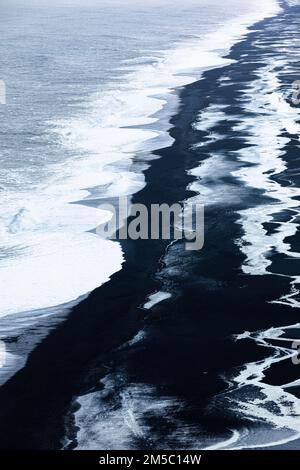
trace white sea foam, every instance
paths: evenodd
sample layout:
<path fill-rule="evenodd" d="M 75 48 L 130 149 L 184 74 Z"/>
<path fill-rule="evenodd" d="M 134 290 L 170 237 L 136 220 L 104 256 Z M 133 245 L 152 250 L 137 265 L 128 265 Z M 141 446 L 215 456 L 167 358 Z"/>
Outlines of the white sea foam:
<path fill-rule="evenodd" d="M 292 6 L 299 6 L 300 4 L 300 0 L 286 0 L 287 3 Z"/>
<path fill-rule="evenodd" d="M 157 397 L 157 390 L 153 387 L 138 383 L 134 384 L 127 384 L 127 377 L 120 373 L 106 376 L 102 381 L 103 390 L 85 395 L 77 399 L 80 409 L 76 412 L 75 421 L 78 431 L 76 438 L 77 444 L 76 449 L 93 450 L 134 449 L 139 447 L 140 442 L 151 442 L 150 423 L 147 422 L 147 417 L 150 416 L 159 418 L 179 406 L 179 402 L 168 396 Z M 70 442 L 67 435 L 66 446 Z"/>
<path fill-rule="evenodd" d="M 93 289 L 109 278 L 113 272 L 121 268 L 122 254 L 117 244 L 107 242 L 86 233 L 100 222 L 102 216 L 98 210 L 71 203 L 86 198 L 90 193 L 86 188 L 103 186 L 105 195 L 110 197 L 122 194 L 131 194 L 143 187 L 143 177 L 135 172 L 127 164 L 127 171 L 120 171 L 120 165 L 131 160 L 137 152 L 148 151 L 171 142 L 166 127 L 158 126 L 156 130 L 146 128 L 158 120 L 155 114 L 163 108 L 169 99 L 174 88 L 194 81 L 201 70 L 228 64 L 229 60 L 223 58 L 233 43 L 241 39 L 247 32 L 247 26 L 264 17 L 276 14 L 279 8 L 277 2 L 270 0 L 263 4 L 255 0 L 250 13 L 241 17 L 237 15 L 234 19 L 213 33 L 186 41 L 174 49 L 160 53 L 160 58 L 154 63 L 132 63 L 122 83 L 92 95 L 84 111 L 70 119 L 52 122 L 51 126 L 63 147 L 78 151 L 78 158 L 49 166 L 49 178 L 32 186 L 29 192 L 3 192 L 0 217 L 2 251 L 5 255 L 0 261 L 0 289 L 10 294 L 0 296 L 0 311 L 2 315 L 64 303 Z M 144 128 L 128 129 L 133 125 L 138 125 Z M 81 269 L 78 268 L 78 259 L 82 260 Z M 12 297 L 13 288 L 11 284 L 16 288 Z M 104 252 L 111 254 L 104 257 Z"/>
<path fill-rule="evenodd" d="M 240 369 L 233 379 L 234 387 L 230 387 L 229 391 L 217 397 L 217 401 L 226 403 L 231 412 L 249 419 L 249 425 L 234 433 L 234 438 L 211 445 L 207 449 L 231 449 L 260 448 L 278 446 L 300 438 L 300 425 L 299 421 L 300 405 L 300 400 L 290 392 L 289 388 L 297 385 L 299 381 L 279 386 L 271 385 L 264 382 L 265 373 L 272 365 L 283 361 L 290 360 L 296 355 L 296 351 L 291 349 L 289 344 L 291 339 L 280 337 L 291 328 L 299 328 L 299 324 L 277 328 L 271 328 L 265 331 L 252 333 L 246 332 L 238 336 L 236 340 L 251 339 L 258 344 L 269 349 L 270 355 L 264 360 L 248 364 Z M 260 427 L 251 428 L 251 421 L 259 422 Z M 269 342 L 275 339 L 277 340 L 276 346 Z"/>
<path fill-rule="evenodd" d="M 280 9 L 276 1 L 271 0 L 266 2 L 253 1 L 251 12 L 243 16 L 237 16 L 214 32 L 204 37 L 194 39 L 175 50 L 166 52 L 155 64 L 144 65 L 127 74 L 127 81 L 121 91 L 110 91 L 105 95 L 94 95 L 91 100 L 92 110 L 83 118 L 75 119 L 71 122 L 61 122 L 57 130 L 70 145 L 80 145 L 81 150 L 86 149 L 99 160 L 101 145 L 106 142 L 105 132 L 119 135 L 119 126 L 139 125 L 144 126 L 153 125 L 157 118 L 156 113 L 161 110 L 170 97 L 173 88 L 192 82 L 198 77 L 201 70 L 228 65 L 232 61 L 224 57 L 234 43 L 243 39 L 248 32 L 249 26 L 263 18 L 277 14 Z M 147 423 L 144 418 L 149 414 L 157 414 L 167 419 L 168 412 L 179 408 L 181 404 L 172 398 L 161 396 L 158 391 L 150 388 L 143 384 L 130 385 L 126 384 L 127 378 L 122 375 L 120 379 L 109 375 L 102 381 L 104 385 L 103 391 L 88 394 L 78 398 L 80 409 L 75 414 L 78 448 L 95 449 L 134 448 L 134 439 L 148 439 L 148 430 Z M 152 130 L 145 134 L 145 129 L 135 129 L 135 139 L 127 148 L 127 152 L 109 152 L 109 147 L 105 148 L 110 160 L 109 170 L 114 175 L 114 163 L 122 158 L 131 158 L 136 150 L 145 148 L 145 138 L 148 138 L 146 149 L 151 150 L 159 143 L 168 145 L 172 142 L 166 132 L 167 126 L 163 127 L 160 122 L 155 131 Z M 191 430 L 180 421 L 174 432 L 177 436 L 167 436 L 171 443 L 173 438 L 179 446 L 183 442 L 186 448 L 195 448 L 197 430 Z M 143 306 L 148 309 L 164 298 L 161 292 L 150 297 Z M 102 102 L 113 105 L 115 112 L 107 117 L 107 105 L 102 106 L 100 114 L 99 109 Z M 117 194 L 113 181 L 110 187 L 112 195 Z M 227 166 L 225 160 L 219 160 L 218 166 Z M 202 170 L 209 177 L 209 169 L 204 166 Z M 223 117 L 221 108 L 218 119 Z M 212 113 L 210 123 L 215 119 Z M 126 178 L 131 179 L 132 174 L 128 174 Z M 172 416 L 172 428 L 174 425 L 174 416 Z M 211 163 L 216 164 L 216 157 Z M 106 174 L 107 166 L 102 171 Z M 95 126 L 95 115 L 98 124 Z M 196 446 L 203 444 L 198 441 Z M 128 108 L 134 112 L 128 113 Z"/>
<path fill-rule="evenodd" d="M 239 244 L 246 258 L 242 268 L 246 274 L 257 275 L 264 275 L 270 273 L 272 262 L 268 255 L 271 250 L 294 259 L 300 258 L 300 254 L 291 250 L 290 244 L 286 242 L 287 238 L 296 234 L 298 225 L 297 220 L 299 213 L 299 203 L 297 199 L 300 195 L 300 189 L 292 185 L 284 186 L 272 178 L 287 169 L 287 164 L 284 159 L 285 146 L 290 140 L 285 133 L 298 136 L 300 132 L 300 126 L 298 122 L 300 118 L 299 110 L 290 106 L 282 92 L 276 68 L 284 63 L 274 60 L 259 71 L 259 78 L 249 85 L 245 94 L 241 99 L 246 112 L 253 114 L 243 120 L 235 129 L 244 133 L 246 141 L 250 146 L 237 152 L 240 161 L 255 165 L 245 167 L 233 172 L 233 176 L 238 177 L 247 185 L 261 190 L 275 202 L 260 205 L 259 210 L 255 207 L 240 212 L 241 217 L 239 221 L 243 228 L 244 234 Z M 291 276 L 292 296 L 285 296 L 283 300 L 286 304 L 289 299 L 294 300 L 296 292 L 295 287 L 299 280 Z M 290 215 L 289 219 L 283 222 L 278 222 L 273 218 L 284 211 L 289 211 Z M 270 233 L 265 227 L 265 223 L 276 224 L 276 229 Z"/>
<path fill-rule="evenodd" d="M 254 275 L 264 275 L 272 273 L 272 262 L 267 254 L 272 250 L 291 259 L 298 259 L 300 255 L 292 250 L 290 244 L 286 242 L 286 238 L 295 235 L 298 229 L 299 203 L 295 198 L 300 196 L 300 189 L 291 185 L 282 185 L 273 178 L 288 168 L 284 159 L 285 145 L 291 141 L 288 134 L 298 137 L 300 129 L 299 122 L 300 117 L 299 110 L 290 106 L 285 97 L 278 77 L 278 66 L 285 66 L 285 62 L 272 60 L 257 72 L 259 77 L 247 86 L 245 94 L 240 98 L 248 115 L 235 129 L 244 133 L 246 142 L 250 146 L 237 152 L 240 162 L 254 164 L 232 172 L 232 175 L 242 180 L 247 186 L 261 190 L 273 201 L 240 212 L 241 217 L 239 222 L 242 226 L 244 234 L 239 245 L 246 258 L 242 268 L 245 274 Z M 258 344 L 269 349 L 270 354 L 267 359 L 245 365 L 232 380 L 230 390 L 216 399 L 228 404 L 231 412 L 249 419 L 249 424 L 230 439 L 210 446 L 209 449 L 234 449 L 271 447 L 285 444 L 300 438 L 299 416 L 300 412 L 300 400 L 290 392 L 292 388 L 299 385 L 299 380 L 276 386 L 264 382 L 266 372 L 275 364 L 292 359 L 297 353 L 291 347 L 292 338 L 281 338 L 291 328 L 299 328 L 299 325 L 290 325 L 259 332 L 245 332 L 236 336 L 236 340 L 252 339 Z M 290 278 L 291 291 L 273 302 L 299 308 L 299 276 L 291 276 L 275 272 Z M 275 221 L 274 217 L 287 209 L 290 215 L 284 222 Z M 267 223 L 276 223 L 276 229 L 269 233 L 263 225 Z M 259 429 L 250 427 L 252 421 L 261 423 Z M 276 345 L 272 343 L 276 338 Z"/>
<path fill-rule="evenodd" d="M 180 411 L 185 408 L 183 401 L 165 393 L 156 386 L 143 383 L 137 383 L 131 382 L 124 372 L 120 371 L 107 375 L 101 382 L 103 390 L 92 392 L 78 398 L 75 403 L 81 407 L 75 414 L 75 424 L 77 431 L 76 442 L 73 435 L 74 428 L 68 429 L 64 445 L 64 449 L 73 441 L 77 450 L 109 450 L 116 449 L 133 450 L 150 446 L 156 449 L 179 448 L 184 445 L 185 450 L 201 448 L 201 442 L 197 439 L 201 433 L 197 427 L 185 422 L 180 416 Z"/>
<path fill-rule="evenodd" d="M 230 171 L 231 175 L 241 180 L 246 186 L 260 190 L 271 199 L 267 203 L 240 212 L 240 223 L 244 233 L 242 240 L 237 241 L 245 257 L 242 268 L 244 273 L 250 275 L 264 275 L 272 273 L 272 260 L 268 257 L 271 250 L 289 259 L 298 259 L 300 256 L 286 240 L 297 233 L 298 227 L 300 190 L 291 184 L 284 185 L 272 178 L 287 169 L 287 164 L 284 158 L 286 144 L 300 135 L 300 117 L 299 110 L 291 106 L 287 100 L 286 93 L 279 79 L 278 70 L 282 68 L 289 73 L 294 73 L 292 53 L 287 59 L 287 52 L 293 50 L 293 38 L 287 33 L 278 44 L 271 43 L 277 53 L 282 51 L 283 55 L 278 59 L 264 57 L 264 66 L 257 71 L 258 78 L 246 84 L 244 93 L 240 96 L 240 101 L 245 111 L 240 124 L 232 128 L 242 134 L 248 147 L 234 153 L 243 166 L 234 170 L 234 162 L 224 158 L 222 153 L 212 154 L 197 168 L 190 172 L 199 179 L 190 186 L 209 204 L 222 204 L 222 193 L 231 205 L 239 201 L 240 191 L 222 183 L 222 176 Z M 235 336 L 236 340 L 253 340 L 270 351 L 267 359 L 245 365 L 230 379 L 228 391 L 216 397 L 216 407 L 225 406 L 233 416 L 237 415 L 245 419 L 245 426 L 237 430 L 231 429 L 232 435 L 223 439 L 213 438 L 207 449 L 238 449 L 271 447 L 285 444 L 300 438 L 299 416 L 300 412 L 300 400 L 291 393 L 293 388 L 300 385 L 299 379 L 282 385 L 271 385 L 264 382 L 266 372 L 275 364 L 285 361 L 290 361 L 298 353 L 290 347 L 294 338 L 281 337 L 292 328 L 300 329 L 298 324 L 252 333 L 248 331 Z M 212 105 L 199 115 L 195 128 L 208 134 L 206 143 L 223 138 L 214 131 L 217 125 L 228 119 L 224 107 Z M 283 273 L 275 272 L 290 279 L 291 291 L 272 302 L 299 308 L 299 291 L 300 277 Z M 279 223 L 274 217 L 288 210 L 289 217 Z M 268 231 L 265 227 L 265 223 L 276 224 L 273 231 Z M 266 43 L 256 41 L 256 47 L 266 48 Z M 212 189 L 208 187 L 212 181 Z M 258 422 L 259 426 L 251 425 Z"/>
<path fill-rule="evenodd" d="M 242 268 L 247 275 L 264 275 L 272 273 L 272 263 L 267 254 L 272 250 L 290 259 L 298 259 L 300 255 L 292 250 L 290 244 L 286 242 L 286 238 L 295 235 L 298 229 L 299 203 L 295 197 L 299 197 L 300 189 L 291 185 L 285 187 L 271 177 L 285 171 L 287 165 L 283 157 L 285 146 L 290 140 L 286 135 L 299 136 L 299 110 L 291 107 L 286 100 L 281 88 L 276 67 L 286 65 L 273 60 L 260 70 L 258 79 L 251 84 L 242 100 L 246 111 L 251 113 L 237 129 L 245 133 L 249 147 L 238 152 L 241 161 L 256 164 L 236 171 L 232 173 L 247 185 L 261 190 L 275 201 L 240 212 L 241 217 L 239 221 L 245 233 L 239 246 L 247 258 Z M 253 333 L 246 332 L 236 336 L 237 340 L 252 339 L 257 343 L 269 349 L 270 355 L 264 360 L 245 365 L 233 379 L 234 387 L 222 397 L 233 412 L 260 424 L 259 430 L 252 428 L 250 424 L 246 431 L 242 430 L 234 440 L 214 445 L 210 448 L 240 449 L 247 448 L 259 448 L 283 445 L 300 437 L 299 415 L 300 411 L 300 401 L 292 392 L 292 388 L 299 385 L 299 379 L 282 385 L 271 385 L 264 382 L 266 371 L 275 364 L 284 361 L 291 361 L 297 353 L 291 347 L 292 338 L 281 338 L 291 328 L 299 329 L 299 325 L 290 325 Z M 299 290 L 300 276 L 276 273 L 290 278 L 291 291 L 272 302 L 299 308 Z M 274 217 L 287 209 L 290 215 L 288 219 L 282 222 L 275 221 Z M 276 229 L 270 233 L 264 227 L 265 222 L 276 223 Z M 276 345 L 270 341 L 276 339 Z"/>
<path fill-rule="evenodd" d="M 189 185 L 189 189 L 197 193 L 197 197 L 191 198 L 191 201 L 195 200 L 207 207 L 215 205 L 222 206 L 228 206 L 232 207 L 239 202 L 244 189 L 224 182 L 224 175 L 233 169 L 235 165 L 219 153 L 213 154 L 206 158 L 200 166 L 189 171 L 189 173 L 198 178 Z M 219 136 L 216 140 L 220 140 Z"/>

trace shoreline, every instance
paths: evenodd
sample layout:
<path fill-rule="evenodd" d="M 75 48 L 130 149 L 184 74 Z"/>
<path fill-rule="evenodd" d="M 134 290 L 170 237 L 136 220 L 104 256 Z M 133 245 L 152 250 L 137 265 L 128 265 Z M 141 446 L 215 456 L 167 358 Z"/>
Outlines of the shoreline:
<path fill-rule="evenodd" d="M 47 190 L 38 187 L 33 189 L 27 201 L 17 193 L 11 201 L 9 192 L 6 203 L 7 209 L 2 222 L 5 227 L 3 245 L 9 251 L 19 245 L 23 246 L 23 257 L 18 257 L 18 249 L 8 265 L 0 263 L 0 283 L 8 286 L 1 300 L 1 314 L 6 316 L 58 307 L 84 296 L 108 280 L 111 274 L 121 268 L 122 256 L 117 246 L 110 245 L 106 240 L 94 239 L 89 232 L 99 223 L 103 216 L 96 207 L 87 207 L 79 202 L 86 197 L 91 198 L 89 187 L 94 187 L 93 192 L 103 192 L 109 184 L 107 197 L 116 197 L 119 192 L 129 194 L 143 188 L 142 171 L 134 171 L 134 153 L 146 153 L 166 145 L 169 139 L 165 118 L 159 123 L 157 115 L 168 113 L 168 120 L 175 112 L 171 97 L 172 91 L 195 81 L 203 71 L 225 65 L 228 60 L 224 58 L 231 46 L 247 34 L 248 27 L 263 15 L 272 15 L 276 9 L 276 0 L 268 0 L 267 4 L 247 13 L 235 16 L 215 31 L 207 31 L 203 36 L 187 38 L 175 44 L 174 48 L 162 50 L 156 64 L 149 68 L 142 65 L 130 69 L 125 73 L 129 86 L 121 89 L 117 108 L 113 110 L 113 119 L 106 122 L 96 109 L 101 108 L 114 103 L 113 88 L 105 89 L 103 96 L 96 92 L 83 101 L 83 117 L 77 114 L 52 122 L 50 134 L 55 142 L 61 144 L 61 152 L 75 152 L 75 157 L 64 162 L 66 169 L 58 165 L 50 168 L 50 172 L 64 175 L 62 179 L 50 178 L 47 182 Z M 114 267 L 107 263 L 100 270 L 95 260 L 99 251 L 106 253 L 109 249 L 114 259 Z M 76 254 L 87 274 L 80 283 L 80 275 L 77 271 Z M 42 273 L 44 264 L 49 269 L 33 283 L 31 271 Z M 18 297 L 13 294 L 16 278 L 20 285 Z M 94 114 L 97 118 L 96 125 L 88 125 Z M 135 108 L 136 93 L 141 110 Z M 60 259 L 68 257 L 68 263 L 62 263 Z M 147 165 L 147 156 L 144 162 L 142 157 L 140 163 Z M 62 249 L 53 250 L 53 245 Z M 84 108 L 89 108 L 87 115 Z M 200 65 L 197 57 L 201 57 Z"/>
<path fill-rule="evenodd" d="M 86 256 L 81 255 L 81 260 L 89 258 L 88 253 L 89 244 L 105 253 L 110 249 L 114 259 L 114 269 L 107 263 L 105 269 L 98 270 L 94 259 L 92 265 L 92 271 L 99 275 L 91 274 L 90 269 L 85 285 L 92 281 L 93 290 L 87 292 L 79 282 L 72 284 L 77 284 L 79 296 L 74 298 L 68 294 L 65 302 L 40 308 L 14 313 L 10 310 L 1 320 L 5 326 L 3 336 L 4 342 L 6 338 L 5 328 L 9 331 L 9 336 L 17 340 L 6 342 L 6 353 L 9 361 L 2 371 L 1 381 L 5 382 L 7 378 L 13 375 L 27 359 L 27 351 L 33 349 L 34 345 L 47 335 L 47 323 L 50 330 L 56 325 L 54 315 L 48 321 L 43 318 L 52 316 L 52 312 L 57 312 L 57 327 L 73 306 L 78 304 L 92 292 L 106 282 L 110 282 L 111 275 L 122 268 L 123 260 L 123 253 L 117 241 L 111 244 L 108 240 L 92 239 L 93 229 L 92 221 L 96 220 L 96 211 L 93 217 L 92 212 L 98 210 L 97 203 L 117 198 L 114 192 L 116 188 L 106 194 L 102 186 L 93 188 L 77 188 L 77 193 L 87 194 L 85 198 L 72 200 L 67 204 L 82 215 L 86 212 L 86 217 L 91 219 L 82 237 L 86 237 L 87 243 L 80 248 L 82 253 L 86 252 Z M 174 89 L 165 90 L 166 94 L 152 94 L 150 89 L 148 98 L 156 101 L 157 111 L 153 114 L 145 116 L 145 121 L 150 120 L 148 124 L 142 123 L 126 127 L 132 131 L 144 131 L 156 136 L 143 146 L 137 157 L 129 157 L 128 161 L 112 162 L 113 171 L 124 169 L 133 175 L 131 183 L 135 188 L 135 192 L 146 184 L 143 180 L 144 171 L 151 163 L 152 159 L 156 158 L 154 149 L 164 148 L 172 145 L 172 139 L 167 131 L 170 117 L 176 115 L 180 89 L 198 80 L 196 76 L 201 80 L 202 74 L 210 70 L 215 70 L 229 64 L 231 59 L 227 57 L 226 51 L 230 51 L 231 46 L 240 42 L 249 33 L 258 12 L 238 16 L 227 21 L 225 25 L 191 42 L 191 47 L 200 53 L 204 51 L 204 60 L 207 64 L 181 71 L 180 75 L 184 76 L 187 81 L 186 85 L 180 85 Z M 51 294 L 53 281 L 56 277 L 55 272 L 60 270 L 60 254 L 56 262 L 51 262 L 48 270 L 52 275 L 48 274 L 49 282 L 43 279 L 44 286 L 37 297 L 40 299 Z M 179 48 L 163 52 L 170 63 L 170 57 L 178 55 L 180 51 L 188 47 L 189 42 L 183 42 Z M 59 287 L 53 297 L 62 295 L 61 301 L 66 294 L 59 286 L 64 285 L 64 267 L 61 277 L 61 282 L 55 281 Z M 276 10 L 271 0 L 270 5 L 263 7 L 263 15 L 269 15 Z M 27 297 L 30 288 L 23 281 L 23 288 L 19 295 Z M 40 263 L 47 264 L 46 259 L 40 258 L 35 268 L 37 272 L 41 271 Z M 7 283 L 14 285 L 19 275 L 12 271 L 10 275 L 14 280 Z M 181 78 L 177 77 L 173 69 L 173 80 L 181 82 Z M 225 44 L 220 44 L 219 34 L 224 36 Z M 211 49 L 210 40 L 216 46 L 217 52 Z M 12 297 L 11 293 L 6 292 L 2 299 Z M 76 287 L 72 286 L 68 291 L 76 291 Z M 76 267 L 82 269 L 81 263 L 77 263 Z M 26 218 L 30 213 L 23 211 Z M 18 223 L 22 224 L 23 214 Z M 75 226 L 76 236 L 80 237 Z M 74 275 L 75 280 L 81 275 Z M 103 282 L 98 286 L 101 278 Z M 8 300 L 9 310 L 11 305 Z M 16 326 L 12 325 L 15 320 Z"/>
<path fill-rule="evenodd" d="M 139 374 L 155 386 L 159 386 L 162 378 L 169 395 L 178 396 L 194 406 L 201 417 L 201 424 L 213 432 L 234 423 L 238 428 L 246 424 L 231 416 L 207 416 L 204 412 L 211 397 L 225 390 L 227 385 L 220 377 L 221 372 L 241 365 L 249 360 L 263 360 L 268 354 L 267 349 L 250 342 L 232 343 L 230 335 L 240 332 L 244 324 L 251 331 L 281 324 L 287 310 L 284 306 L 264 305 L 277 291 L 288 290 L 288 282 L 271 275 L 262 280 L 257 276 L 247 279 L 238 272 L 243 256 L 232 242 L 241 232 L 237 224 L 237 207 L 244 208 L 245 203 L 242 199 L 233 208 L 213 207 L 208 210 L 207 229 L 210 234 L 204 251 L 193 255 L 188 278 L 170 277 L 169 267 L 173 265 L 184 266 L 185 255 L 177 244 L 165 257 L 168 241 L 125 241 L 121 243 L 125 254 L 123 269 L 113 275 L 110 281 L 97 289 L 73 309 L 68 318 L 45 338 L 30 355 L 27 365 L 0 389 L 0 428 L 2 432 L 1 448 L 44 449 L 60 449 L 65 430 L 67 416 L 69 429 L 75 426 L 69 411 L 77 396 L 101 389 L 100 380 L 124 361 L 133 377 Z M 159 159 L 151 161 L 149 168 L 145 170 L 146 186 L 133 196 L 133 201 L 145 204 L 165 202 L 169 204 L 193 197 L 197 194 L 186 188 L 198 179 L 187 172 L 197 167 L 201 160 L 200 154 L 189 149 L 199 142 L 199 133 L 190 127 L 216 90 L 219 78 L 229 70 L 233 73 L 234 64 L 204 72 L 200 80 L 184 87 L 180 93 L 180 110 L 171 120 L 171 135 L 175 140 L 173 146 L 153 152 Z M 140 308 L 151 293 L 163 288 L 168 282 L 178 295 L 159 303 L 149 313 Z M 234 46 L 229 54 L 230 58 L 237 59 L 251 47 L 251 40 L 269 19 L 252 26 L 246 39 Z M 141 350 L 122 353 L 118 349 L 138 334 L 146 326 L 149 330 L 149 338 Z M 196 418 L 186 409 L 180 413 L 192 424 Z M 141 438 L 137 444 L 144 448 L 153 448 L 151 442 Z M 264 317 L 255 317 L 252 313 L 264 307 Z M 238 144 L 230 142 L 231 134 L 225 144 L 233 151 Z M 289 311 L 289 320 L 296 323 L 297 313 Z M 204 310 L 204 318 L 200 323 L 198 305 Z M 253 201 L 262 197 L 259 192 L 252 191 Z M 207 357 L 207 351 L 211 351 L 212 337 L 215 352 Z M 248 72 L 254 73 L 256 65 L 250 65 Z M 163 341 L 158 345 L 156 338 L 163 334 Z M 140 369 L 148 364 L 148 375 Z M 137 363 L 139 352 L 142 356 L 141 364 Z M 232 91 L 224 91 L 224 100 Z M 247 282 L 247 294 L 241 287 Z M 242 305 L 244 318 L 239 318 Z M 16 389 L 23 391 L 15 397 Z"/>

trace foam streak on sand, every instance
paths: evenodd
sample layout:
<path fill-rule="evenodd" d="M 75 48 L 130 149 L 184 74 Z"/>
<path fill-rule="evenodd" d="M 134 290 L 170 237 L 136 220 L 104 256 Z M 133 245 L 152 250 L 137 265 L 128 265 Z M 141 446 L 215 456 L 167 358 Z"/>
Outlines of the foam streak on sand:
<path fill-rule="evenodd" d="M 293 358 L 297 353 L 286 343 L 290 340 L 281 337 L 291 326 L 279 328 L 271 328 L 266 331 L 237 335 L 235 340 L 252 339 L 259 345 L 270 349 L 270 355 L 267 359 L 248 364 L 233 377 L 229 391 L 218 397 L 218 401 L 229 405 L 231 412 L 249 419 L 249 426 L 245 426 L 241 429 L 233 431 L 235 438 L 227 441 L 222 441 L 209 447 L 210 450 L 223 449 L 233 449 L 268 448 L 283 445 L 300 438 L 300 425 L 299 421 L 300 407 L 300 400 L 288 390 L 293 384 L 288 384 L 281 386 L 270 385 L 264 382 L 266 372 L 273 365 Z M 273 340 L 279 341 L 282 345 L 276 346 L 272 345 Z M 251 427 L 252 422 L 259 423 L 259 427 Z"/>
<path fill-rule="evenodd" d="M 251 117 L 244 119 L 242 123 L 235 127 L 236 131 L 243 132 L 246 136 L 246 142 L 251 145 L 238 152 L 239 161 L 255 165 L 243 168 L 232 174 L 241 179 L 246 185 L 263 190 L 265 195 L 276 201 L 260 206 L 259 210 L 255 207 L 241 212 L 240 222 L 245 233 L 242 238 L 240 246 L 246 258 L 243 268 L 244 273 L 254 275 L 263 275 L 269 273 L 268 269 L 272 263 L 268 256 L 271 250 L 296 258 L 300 257 L 299 253 L 291 251 L 290 246 L 285 239 L 296 234 L 298 225 L 295 221 L 299 213 L 299 203 L 297 199 L 300 195 L 300 189 L 292 186 L 284 186 L 273 178 L 287 169 L 287 165 L 283 157 L 285 153 L 285 146 L 293 135 L 299 136 L 300 126 L 297 121 L 300 117 L 299 110 L 289 105 L 280 89 L 279 79 L 275 71 L 277 67 L 284 66 L 284 62 L 274 61 L 259 71 L 259 79 L 251 84 L 242 99 L 244 105 L 245 113 L 252 113 Z M 283 212 L 288 210 L 292 214 L 288 221 L 277 222 L 275 216 Z M 274 232 L 269 233 L 264 227 L 267 222 L 279 225 Z M 287 132 L 291 137 L 287 137 Z"/>
<path fill-rule="evenodd" d="M 252 276 L 277 275 L 290 280 L 291 291 L 271 303 L 299 308 L 299 294 L 300 276 L 290 274 L 284 263 L 274 266 L 277 257 L 283 260 L 298 260 L 300 256 L 293 238 L 297 234 L 299 223 L 299 205 L 300 189 L 292 180 L 294 170 L 289 170 L 288 148 L 293 145 L 299 149 L 300 121 L 299 109 L 292 106 L 289 101 L 280 77 L 280 72 L 297 74 L 297 69 L 293 67 L 293 47 L 300 43 L 287 32 L 281 38 L 279 47 L 272 43 L 276 55 L 264 57 L 264 66 L 258 70 L 256 80 L 247 84 L 240 99 L 245 115 L 239 124 L 235 126 L 235 131 L 242 133 L 248 146 L 236 152 L 238 158 L 245 166 L 231 173 L 249 187 L 262 191 L 267 198 L 264 204 L 240 211 L 238 223 L 242 225 L 243 235 L 237 243 L 245 257 L 242 267 L 244 274 Z M 213 445 L 208 449 L 238 449 L 280 446 L 300 438 L 300 400 L 293 392 L 293 387 L 299 386 L 299 380 L 293 380 L 282 385 L 270 384 L 266 377 L 267 372 L 280 363 L 292 364 L 292 359 L 297 353 L 290 345 L 297 337 L 293 338 L 293 331 L 289 335 L 289 330 L 299 330 L 299 323 L 250 333 L 246 332 L 236 336 L 236 340 L 252 340 L 269 351 L 269 356 L 263 360 L 247 364 L 231 377 L 229 390 L 217 398 L 218 402 L 229 403 L 230 411 L 249 420 L 249 426 L 234 431 L 233 438 Z M 257 41 L 256 46 L 263 50 L 263 41 Z M 259 423 L 259 427 L 251 426 L 251 422 Z M 266 225 L 274 226 L 273 230 L 268 229 Z M 289 171 L 292 179 L 287 182 Z"/>

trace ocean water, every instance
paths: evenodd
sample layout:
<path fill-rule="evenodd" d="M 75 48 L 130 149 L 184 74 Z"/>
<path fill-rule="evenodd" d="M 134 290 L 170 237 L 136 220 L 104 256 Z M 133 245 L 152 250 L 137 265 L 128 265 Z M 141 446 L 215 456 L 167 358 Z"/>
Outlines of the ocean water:
<path fill-rule="evenodd" d="M 142 163 L 135 163 L 136 156 L 146 164 L 152 150 L 171 142 L 168 133 L 168 118 L 177 105 L 173 90 L 198 78 L 202 70 L 227 63 L 222 57 L 233 43 L 245 33 L 247 24 L 277 11 L 276 1 L 261 2 L 254 0 L 245 4 L 232 0 L 223 4 L 217 1 L 159 2 L 127 1 L 66 3 L 2 2 L 0 61 L 1 79 L 5 81 L 7 90 L 7 105 L 1 106 L 0 201 L 0 316 L 39 310 L 73 301 L 107 281 L 112 274 L 121 269 L 123 257 L 119 244 L 101 239 L 91 232 L 99 223 L 109 219 L 111 214 L 81 202 L 88 199 L 129 195 L 143 187 Z"/>

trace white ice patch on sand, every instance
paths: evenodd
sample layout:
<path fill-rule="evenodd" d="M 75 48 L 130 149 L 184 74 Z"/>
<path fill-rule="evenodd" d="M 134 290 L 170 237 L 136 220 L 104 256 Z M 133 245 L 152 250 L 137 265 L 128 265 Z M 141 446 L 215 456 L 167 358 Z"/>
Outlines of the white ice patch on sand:
<path fill-rule="evenodd" d="M 148 297 L 148 300 L 143 306 L 144 309 L 151 309 L 152 307 L 165 300 L 171 298 L 171 294 L 166 292 L 160 291 L 153 294 Z"/>

